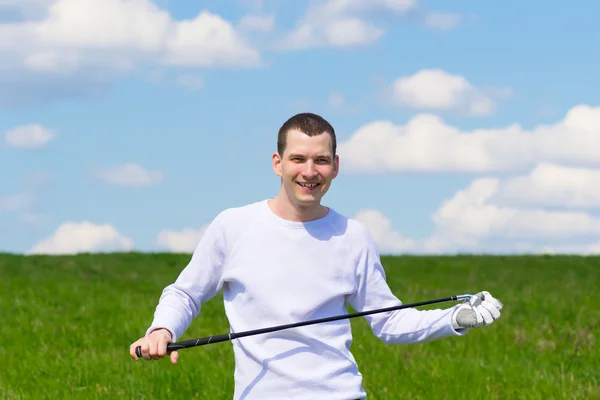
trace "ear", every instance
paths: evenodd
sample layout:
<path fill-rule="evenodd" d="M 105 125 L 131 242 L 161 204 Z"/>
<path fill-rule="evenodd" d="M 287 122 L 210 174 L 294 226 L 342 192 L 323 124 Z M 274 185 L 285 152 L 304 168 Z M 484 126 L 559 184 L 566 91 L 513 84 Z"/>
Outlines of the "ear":
<path fill-rule="evenodd" d="M 333 166 L 334 167 L 333 172 L 333 178 L 336 178 L 339 172 L 339 155 L 337 155 L 334 157 L 334 161 Z"/>
<path fill-rule="evenodd" d="M 274 152 L 272 156 L 272 167 L 275 174 L 281 177 L 282 176 L 281 161 L 281 157 L 278 152 Z"/>

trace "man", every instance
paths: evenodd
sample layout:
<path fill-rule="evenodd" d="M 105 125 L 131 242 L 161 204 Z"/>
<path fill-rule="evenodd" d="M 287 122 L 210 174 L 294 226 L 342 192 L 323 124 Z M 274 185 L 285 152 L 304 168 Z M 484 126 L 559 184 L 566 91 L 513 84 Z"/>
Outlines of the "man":
<path fill-rule="evenodd" d="M 345 217 L 320 203 L 339 171 L 339 158 L 336 152 L 335 129 L 323 118 L 315 114 L 303 113 L 294 116 L 284 123 L 278 134 L 278 149 L 272 156 L 272 168 L 281 179 L 280 190 L 275 198 L 223 211 L 212 222 L 197 246 L 189 263 L 174 283 L 165 288 L 159 300 L 152 323 L 144 336 L 131 345 L 130 354 L 136 360 L 135 348 L 140 345 L 144 360 L 155 360 L 166 356 L 167 343 L 178 340 L 199 313 L 204 303 L 223 290 L 225 310 L 233 332 L 237 332 L 347 313 L 347 304 L 360 311 L 400 305 L 387 284 L 376 245 L 368 230 L 358 221 Z M 360 373 L 349 349 L 352 338 L 350 321 L 346 320 L 313 325 L 232 340 L 235 358 L 235 384 L 234 399 L 294 399 L 345 400 L 366 398 Z M 480 305 L 459 304 L 447 309 L 426 310 L 406 309 L 366 316 L 374 335 L 386 343 L 418 343 L 444 337 L 465 335 L 467 329 L 489 324 L 500 316 L 501 303 L 483 290 Z M 173 365 L 178 362 L 178 351 L 169 354 Z M 360 191 L 360 181 L 355 188 Z"/>

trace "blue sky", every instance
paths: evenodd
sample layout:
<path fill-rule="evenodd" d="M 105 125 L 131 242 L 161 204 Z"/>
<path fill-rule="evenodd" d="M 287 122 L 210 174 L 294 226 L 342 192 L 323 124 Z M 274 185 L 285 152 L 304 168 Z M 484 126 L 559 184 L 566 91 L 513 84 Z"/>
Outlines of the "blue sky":
<path fill-rule="evenodd" d="M 377 0 L 331 0 L 318 2 L 269 0 L 207 1 L 192 7 L 192 2 L 111 0 L 103 3 L 86 0 L 23 1 L 0 0 L 0 250 L 18 253 L 65 253 L 108 250 L 191 251 L 206 225 L 221 210 L 275 196 L 279 182 L 269 165 L 279 126 L 294 113 L 309 111 L 323 115 L 337 128 L 342 170 L 324 203 L 368 225 L 384 253 L 509 252 L 600 252 L 600 84 L 600 55 L 594 49 L 600 36 L 597 2 L 575 1 L 571 6 L 541 2 Z"/>

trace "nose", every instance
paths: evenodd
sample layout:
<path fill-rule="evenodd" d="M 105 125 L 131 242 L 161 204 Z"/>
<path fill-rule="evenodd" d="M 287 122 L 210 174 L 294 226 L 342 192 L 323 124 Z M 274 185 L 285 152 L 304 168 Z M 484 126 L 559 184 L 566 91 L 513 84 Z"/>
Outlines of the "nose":
<path fill-rule="evenodd" d="M 306 178 L 312 178 L 316 176 L 317 174 L 317 170 L 314 163 L 313 164 L 312 160 L 310 160 L 305 164 L 305 168 L 303 172 L 303 173 Z"/>

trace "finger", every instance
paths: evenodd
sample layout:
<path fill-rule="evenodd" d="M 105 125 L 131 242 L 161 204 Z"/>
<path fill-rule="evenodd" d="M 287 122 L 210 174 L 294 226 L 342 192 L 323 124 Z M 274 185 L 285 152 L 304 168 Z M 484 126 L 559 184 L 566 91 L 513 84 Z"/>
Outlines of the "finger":
<path fill-rule="evenodd" d="M 496 319 L 500 317 L 500 312 L 498 308 L 492 303 L 487 301 L 484 301 L 481 305 L 481 307 L 483 307 L 490 312 L 490 313 L 494 319 Z"/>
<path fill-rule="evenodd" d="M 136 353 L 136 349 L 139 345 L 139 343 L 137 341 L 130 345 L 130 355 L 133 359 L 137 361 L 139 359 Z"/>
<path fill-rule="evenodd" d="M 164 337 L 161 337 L 157 345 L 157 353 L 159 357 L 164 357 L 167 353 L 167 343 L 170 341 Z"/>
<path fill-rule="evenodd" d="M 486 307 L 478 307 L 477 309 L 477 313 L 481 315 L 486 325 L 491 324 L 494 320 L 493 316 L 490 311 L 485 308 Z"/>
<path fill-rule="evenodd" d="M 149 360 L 151 359 L 149 354 L 150 350 L 149 344 L 148 340 L 143 340 L 139 345 L 141 348 L 141 352 L 142 356 L 145 360 Z"/>
<path fill-rule="evenodd" d="M 474 313 L 476 317 L 476 327 L 479 327 L 483 325 L 484 324 L 484 320 L 483 317 L 477 308 L 475 308 L 474 311 Z"/>
<path fill-rule="evenodd" d="M 150 349 L 150 355 L 151 359 L 156 360 L 158 360 L 160 357 L 158 353 L 159 353 L 159 347 L 160 341 L 156 340 L 154 340 L 151 342 Z"/>
<path fill-rule="evenodd" d="M 174 351 L 170 353 L 170 360 L 173 365 L 177 364 L 179 356 L 178 351 Z"/>
<path fill-rule="evenodd" d="M 503 303 L 491 295 L 488 291 L 482 291 L 477 295 L 481 294 L 483 296 L 483 300 L 493 304 L 500 311 L 503 307 Z"/>
<path fill-rule="evenodd" d="M 147 350 L 145 354 L 142 350 L 142 354 L 146 360 L 151 360 L 153 359 L 154 351 L 154 344 L 150 336 L 146 339 L 147 341 Z"/>
<path fill-rule="evenodd" d="M 503 309 L 503 305 L 501 301 L 491 296 L 490 296 L 485 300 L 492 304 L 499 310 Z"/>

